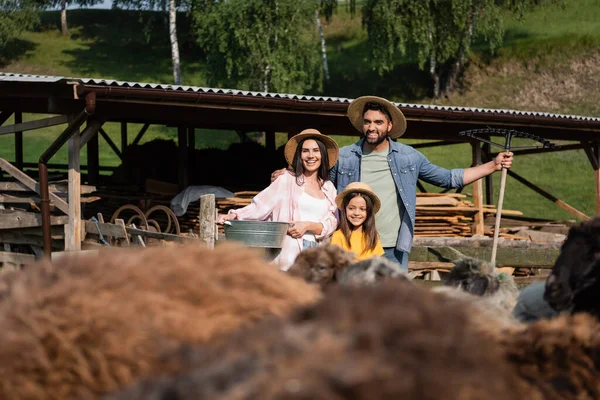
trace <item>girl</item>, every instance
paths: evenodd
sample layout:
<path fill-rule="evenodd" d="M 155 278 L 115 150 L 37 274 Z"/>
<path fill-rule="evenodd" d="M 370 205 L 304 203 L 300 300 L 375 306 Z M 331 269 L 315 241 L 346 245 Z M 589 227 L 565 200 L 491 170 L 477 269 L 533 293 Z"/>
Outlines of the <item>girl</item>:
<path fill-rule="evenodd" d="M 375 221 L 375 215 L 380 207 L 380 200 L 366 183 L 356 182 L 348 185 L 336 198 L 336 203 L 340 211 L 340 224 L 339 229 L 332 235 L 331 244 L 336 244 L 347 250 L 354 252 L 358 261 L 366 259 L 374 256 L 382 256 L 384 252 L 376 230 Z"/>
<path fill-rule="evenodd" d="M 296 257 L 303 249 L 316 246 L 318 242 L 327 237 L 334 231 L 338 223 L 336 212 L 335 194 L 336 190 L 329 178 L 328 171 L 336 163 L 338 156 L 338 146 L 334 140 L 314 129 L 307 129 L 289 139 L 285 147 L 285 157 L 291 168 L 275 180 L 271 185 L 254 197 L 251 204 L 243 208 L 229 211 L 228 215 L 219 215 L 218 223 L 233 219 L 258 220 L 266 220 L 289 223 L 290 227 L 284 240 L 280 254 L 274 260 L 282 270 L 287 271 Z"/>

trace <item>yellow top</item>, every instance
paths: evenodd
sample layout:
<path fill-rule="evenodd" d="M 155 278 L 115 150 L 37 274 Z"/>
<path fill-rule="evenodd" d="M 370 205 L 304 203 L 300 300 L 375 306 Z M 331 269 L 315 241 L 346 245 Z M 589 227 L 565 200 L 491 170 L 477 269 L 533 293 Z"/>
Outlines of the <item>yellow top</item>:
<path fill-rule="evenodd" d="M 363 253 L 365 245 L 362 232 L 354 231 L 351 234 L 350 241 L 351 247 L 348 248 L 346 240 L 342 231 L 339 229 L 332 235 L 331 244 L 334 244 L 338 245 L 344 249 L 355 253 L 357 261 L 365 260 L 374 256 L 381 256 L 385 253 L 378 237 L 375 249 L 367 251 Z"/>

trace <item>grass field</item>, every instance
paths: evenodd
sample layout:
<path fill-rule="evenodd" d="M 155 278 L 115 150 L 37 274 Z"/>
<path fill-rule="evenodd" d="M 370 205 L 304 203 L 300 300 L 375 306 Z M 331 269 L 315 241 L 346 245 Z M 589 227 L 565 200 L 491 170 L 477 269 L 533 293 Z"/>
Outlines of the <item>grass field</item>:
<path fill-rule="evenodd" d="M 566 8 L 550 7 L 525 15 L 523 21 L 506 18 L 507 31 L 503 47 L 493 56 L 480 45 L 475 46 L 462 90 L 447 98 L 434 100 L 429 97 L 430 83 L 426 73 L 419 70 L 413 60 L 399 58 L 395 69 L 383 76 L 377 75 L 370 66 L 366 31 L 361 27 L 360 12 L 352 18 L 341 6 L 332 20 L 324 25 L 327 42 L 331 79 L 324 87 L 324 95 L 347 97 L 373 94 L 404 102 L 429 103 L 517 109 L 600 116 L 600 0 L 570 0 Z M 37 32 L 25 32 L 0 54 L 0 71 L 166 83 L 172 82 L 169 44 L 163 15 L 155 12 L 100 10 L 69 10 L 70 37 L 62 37 L 58 30 L 59 12 L 47 12 L 42 15 L 42 24 Z M 521 157 L 515 160 L 514 171 L 566 202 L 590 215 L 595 213 L 593 172 L 583 151 L 574 151 Z M 508 177 L 504 208 L 522 210 L 527 216 L 554 219 L 574 219 L 571 215 Z M 205 85 L 203 54 L 189 38 L 189 24 L 184 14 L 178 16 L 184 85 Z M 433 162 L 448 168 L 464 167 L 470 163 L 470 150 L 467 144 L 425 149 L 423 153 Z M 55 127 L 25 133 L 25 160 L 34 163 L 64 127 Z M 240 139 L 233 131 L 198 131 L 196 141 L 198 148 L 215 147 L 224 148 Z M 176 130 L 161 126 L 151 126 L 142 142 L 158 138 L 176 138 Z M 101 138 L 100 143 L 100 161 L 102 165 L 116 166 L 120 161 Z M 0 157 L 14 160 L 14 144 L 12 136 L 0 136 Z M 120 143 L 120 125 L 108 123 L 104 128 L 116 144 Z M 67 157 L 64 148 L 50 161 L 64 163 Z M 357 138 L 335 137 L 340 145 L 350 144 Z M 130 124 L 129 133 L 131 142 L 141 126 Z M 278 145 L 283 144 L 286 135 L 278 135 Z M 41 117 L 25 115 L 25 121 Z M 85 147 L 81 156 L 85 161 Z"/>

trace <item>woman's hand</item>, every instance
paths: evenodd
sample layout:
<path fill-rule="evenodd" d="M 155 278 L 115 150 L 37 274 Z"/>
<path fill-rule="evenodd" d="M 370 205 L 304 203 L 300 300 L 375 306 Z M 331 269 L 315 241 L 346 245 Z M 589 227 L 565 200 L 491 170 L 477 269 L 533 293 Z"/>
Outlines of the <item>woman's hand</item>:
<path fill-rule="evenodd" d="M 301 238 L 307 231 L 309 227 L 310 222 L 300 222 L 292 221 L 291 223 L 290 221 L 290 226 L 288 229 L 287 234 L 294 238 Z"/>
<path fill-rule="evenodd" d="M 500 171 L 503 168 L 509 169 L 511 167 L 513 159 L 513 153 L 511 152 L 500 152 L 494 160 L 495 167 L 496 171 Z"/>
<path fill-rule="evenodd" d="M 217 220 L 216 223 L 218 224 L 222 224 L 226 221 L 233 220 L 237 218 L 238 217 L 234 214 L 218 214 Z"/>
<path fill-rule="evenodd" d="M 286 168 L 282 168 L 282 169 L 277 170 L 272 173 L 271 176 L 271 183 L 273 182 L 280 176 L 286 172 Z"/>

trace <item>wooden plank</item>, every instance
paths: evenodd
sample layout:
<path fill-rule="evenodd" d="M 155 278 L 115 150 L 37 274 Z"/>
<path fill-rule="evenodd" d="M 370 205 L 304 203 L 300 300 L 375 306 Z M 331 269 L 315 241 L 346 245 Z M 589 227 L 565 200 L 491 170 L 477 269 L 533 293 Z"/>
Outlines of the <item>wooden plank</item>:
<path fill-rule="evenodd" d="M 511 170 L 507 170 L 508 175 L 509 175 L 518 181 L 542 196 L 553 202 L 561 208 L 584 221 L 590 220 L 590 217 L 571 206 L 565 202 L 559 199 L 530 182 L 525 179 Z M 503 209 L 502 214 L 506 213 Z"/>
<path fill-rule="evenodd" d="M 43 246 L 43 239 L 41 235 L 30 235 L 22 233 L 20 229 L 15 230 L 6 230 L 4 231 L 0 230 L 0 243 L 18 244 L 25 245 Z M 63 248 L 62 238 L 58 239 L 52 239 L 52 248 Z"/>
<path fill-rule="evenodd" d="M 40 227 L 42 223 L 41 214 L 14 210 L 0 210 L 0 229 L 10 229 L 34 227 Z M 68 223 L 68 216 L 51 216 L 51 225 L 63 225 Z"/>
<path fill-rule="evenodd" d="M 38 129 L 63 124 L 68 122 L 68 116 L 63 115 L 22 123 L 5 126 L 0 127 L 0 135 L 10 134 L 12 133 Z"/>
<path fill-rule="evenodd" d="M 493 240 L 487 237 L 481 238 L 472 237 L 459 239 L 449 238 L 425 238 L 415 237 L 413 241 L 413 247 L 468 247 L 479 248 L 477 247 L 491 248 Z M 561 245 L 562 244 L 554 242 L 548 243 L 538 243 L 526 241 L 516 241 L 504 239 L 501 238 L 498 243 L 499 247 L 512 248 L 535 249 L 559 250 Z"/>
<path fill-rule="evenodd" d="M 39 183 L 15 167 L 7 161 L 1 158 L 0 159 L 0 167 L 9 174 L 16 179 L 32 190 L 39 194 Z M 53 193 L 49 193 L 50 200 L 52 200 L 56 207 L 66 214 L 69 212 L 68 204 Z"/>
<path fill-rule="evenodd" d="M 417 212 L 445 212 L 454 213 L 463 212 L 474 213 L 478 210 L 472 207 L 421 207 L 417 206 L 416 209 Z M 522 211 L 514 210 L 502 210 L 502 214 L 518 216 L 523 215 Z M 483 211 L 486 213 L 496 213 L 498 209 L 494 208 L 483 207 Z"/>
<path fill-rule="evenodd" d="M 440 196 L 434 197 L 417 197 L 416 202 L 416 206 L 450 206 L 452 207 L 457 206 L 461 203 L 458 200 L 452 197 Z"/>
<path fill-rule="evenodd" d="M 422 197 L 443 197 L 460 198 L 464 198 L 469 197 L 465 194 L 459 193 L 417 193 L 417 198 Z"/>
<path fill-rule="evenodd" d="M 106 121 L 102 120 L 95 119 L 88 123 L 85 129 L 81 132 L 79 145 L 81 149 L 90 141 L 92 137 L 97 137 L 98 132 L 100 128 L 104 123 Z"/>
<path fill-rule="evenodd" d="M 199 220 L 200 224 L 199 231 L 199 238 L 210 248 L 214 248 L 215 236 L 216 215 L 215 196 L 214 194 L 205 194 L 200 197 L 200 205 Z"/>
<path fill-rule="evenodd" d="M 123 235 L 124 240 L 127 246 L 128 246 L 132 245 L 130 243 L 129 236 L 127 232 L 125 224 L 123 219 L 115 219 L 115 224 L 121 228 Z"/>
<path fill-rule="evenodd" d="M 126 227 L 127 233 L 131 235 L 139 235 L 145 238 L 164 239 L 162 240 L 181 242 L 197 242 L 198 239 L 189 237 L 171 234 L 147 231 L 136 228 Z M 114 224 L 106 223 L 99 223 L 100 228 L 104 236 L 108 236 L 120 239 L 124 238 L 124 234 L 121 227 Z M 91 221 L 85 221 L 85 228 L 87 233 L 98 235 L 98 231 L 95 223 Z"/>
<path fill-rule="evenodd" d="M 8 252 L 0 251 L 0 262 L 6 263 L 21 264 L 30 264 L 35 262 L 36 260 L 35 256 L 30 254 L 24 254 L 20 253 Z"/>
<path fill-rule="evenodd" d="M 79 147 L 80 134 L 78 128 L 68 140 L 68 161 L 69 165 L 68 178 L 69 183 L 68 188 L 69 223 L 65 227 L 65 251 L 76 251 L 81 250 L 82 226 L 81 215 L 81 189 L 80 160 L 80 145 Z"/>
<path fill-rule="evenodd" d="M 414 271 L 420 270 L 437 269 L 450 269 L 454 267 L 454 263 L 450 262 L 433 262 L 429 261 L 427 262 L 413 261 L 409 261 L 408 269 Z"/>

